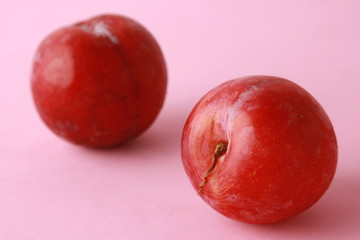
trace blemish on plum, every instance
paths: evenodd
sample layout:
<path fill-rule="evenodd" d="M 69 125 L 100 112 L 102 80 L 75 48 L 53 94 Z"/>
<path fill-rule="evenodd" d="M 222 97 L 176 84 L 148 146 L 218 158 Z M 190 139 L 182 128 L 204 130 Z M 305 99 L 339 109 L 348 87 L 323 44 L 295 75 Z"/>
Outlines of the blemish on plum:
<path fill-rule="evenodd" d="M 47 61 L 44 65 L 43 71 L 42 73 L 44 77 L 47 81 L 53 85 L 61 88 L 65 88 L 70 85 L 73 80 L 74 74 L 74 66 L 72 54 L 72 50 L 68 47 L 63 46 L 47 52 L 45 57 Z"/>
<path fill-rule="evenodd" d="M 209 174 L 213 171 L 217 164 L 219 158 L 225 154 L 226 153 L 228 144 L 223 142 L 221 142 L 216 145 L 214 153 L 213 162 L 211 166 L 206 172 L 203 180 L 198 190 L 198 194 L 200 194 L 204 186 L 206 185 Z"/>
<path fill-rule="evenodd" d="M 93 25 L 90 25 L 82 23 L 77 25 L 75 26 L 77 26 L 84 31 L 89 33 L 93 33 L 94 35 L 99 37 L 103 36 L 108 38 L 113 44 L 118 44 L 119 42 L 118 38 L 110 32 L 108 28 L 109 28 L 103 21 L 99 21 Z"/>

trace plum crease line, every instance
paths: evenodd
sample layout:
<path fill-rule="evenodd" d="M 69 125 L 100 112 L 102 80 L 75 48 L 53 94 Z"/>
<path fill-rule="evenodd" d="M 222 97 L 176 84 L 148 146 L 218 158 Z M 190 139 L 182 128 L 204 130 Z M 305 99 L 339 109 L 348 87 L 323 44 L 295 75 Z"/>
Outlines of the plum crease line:
<path fill-rule="evenodd" d="M 211 166 L 206 172 L 204 178 L 204 179 L 200 185 L 199 189 L 198 190 L 198 194 L 199 196 L 203 188 L 207 182 L 207 179 L 209 175 L 214 169 L 217 163 L 219 158 L 226 153 L 227 149 L 227 144 L 222 142 L 218 144 L 217 144 L 215 149 L 214 154 L 213 162 Z"/>

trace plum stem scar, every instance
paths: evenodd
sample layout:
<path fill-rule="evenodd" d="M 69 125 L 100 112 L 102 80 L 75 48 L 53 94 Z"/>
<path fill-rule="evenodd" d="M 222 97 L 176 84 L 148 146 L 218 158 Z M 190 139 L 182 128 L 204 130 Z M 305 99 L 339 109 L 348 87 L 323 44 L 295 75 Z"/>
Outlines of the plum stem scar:
<path fill-rule="evenodd" d="M 213 162 L 211 166 L 206 172 L 203 180 L 198 190 L 198 195 L 200 194 L 203 188 L 207 182 L 207 179 L 209 175 L 214 169 L 217 163 L 219 158 L 226 153 L 227 149 L 227 143 L 225 143 L 221 142 L 216 145 L 214 153 Z"/>

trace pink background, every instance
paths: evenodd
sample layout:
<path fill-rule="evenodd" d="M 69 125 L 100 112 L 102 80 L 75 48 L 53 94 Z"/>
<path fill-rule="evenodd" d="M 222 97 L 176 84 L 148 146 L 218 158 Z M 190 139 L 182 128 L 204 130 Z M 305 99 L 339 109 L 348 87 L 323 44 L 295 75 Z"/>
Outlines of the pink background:
<path fill-rule="evenodd" d="M 271 1 L 247 0 L 197 1 L 186 0 L 178 1 L 158 0 L 154 1 L 114 0 L 86 1 L 1 0 L 0 5 L 0 186 L 0 240 L 50 240 L 181 239 L 360 239 L 360 126 L 360 26 L 360 0 L 296 0 Z M 339 144 L 339 162 L 336 176 L 329 190 L 314 207 L 297 217 L 282 223 L 260 226 L 235 222 L 220 215 L 205 204 L 196 194 L 183 169 L 180 156 L 180 138 L 184 122 L 191 109 L 203 94 L 224 81 L 241 76 L 254 74 L 275 75 L 291 79 L 311 92 L 325 108 L 335 127 Z M 105 12 L 124 14 L 138 20 L 151 31 L 161 45 L 167 61 L 169 73 L 169 87 L 165 105 L 157 120 L 148 131 L 136 140 L 120 148 L 103 151 L 87 149 L 71 145 L 52 134 L 40 120 L 34 108 L 29 89 L 29 79 L 32 57 L 39 42 L 53 29 Z"/>

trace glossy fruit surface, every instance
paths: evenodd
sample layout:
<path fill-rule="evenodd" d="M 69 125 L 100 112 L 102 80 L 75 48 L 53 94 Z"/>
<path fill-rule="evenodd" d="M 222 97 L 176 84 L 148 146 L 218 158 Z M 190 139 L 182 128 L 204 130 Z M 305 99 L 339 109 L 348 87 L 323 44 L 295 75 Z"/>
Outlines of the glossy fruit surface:
<path fill-rule="evenodd" d="M 126 17 L 114 15 L 102 15 L 57 30 L 50 34 L 40 45 L 35 55 L 31 83 L 32 92 L 36 107 L 42 119 L 53 132 L 71 142 L 92 147 L 111 147 L 122 143 L 137 136 L 147 129 L 155 119 L 163 104 L 167 84 L 166 67 L 162 53 L 157 43 L 147 30 L 138 23 Z"/>
<path fill-rule="evenodd" d="M 337 141 L 331 122 L 321 106 L 308 92 L 291 81 L 277 77 L 265 76 L 251 76 L 228 81 L 213 89 L 202 98 L 193 109 L 185 124 L 182 139 L 182 159 L 185 170 L 190 179 L 193 186 L 204 201 L 220 213 L 230 218 L 244 222 L 261 224 L 275 222 L 295 216 L 312 206 L 324 193 L 328 188 L 334 176 L 337 163 Z"/>

